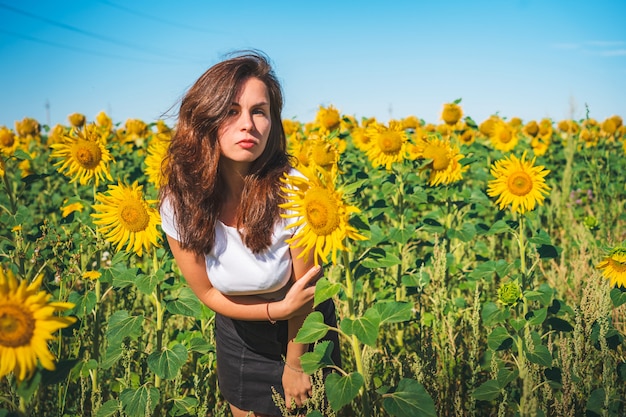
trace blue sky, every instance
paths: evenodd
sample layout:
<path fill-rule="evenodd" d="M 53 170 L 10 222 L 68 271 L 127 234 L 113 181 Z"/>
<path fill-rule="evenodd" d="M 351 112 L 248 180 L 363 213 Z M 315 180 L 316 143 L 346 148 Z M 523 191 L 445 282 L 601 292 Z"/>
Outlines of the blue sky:
<path fill-rule="evenodd" d="M 347 1 L 333 0 L 299 1 L 103 0 L 0 0 L 0 125 L 14 127 L 14 122 L 27 116 L 49 124 L 66 123 L 68 114 L 82 112 L 91 121 L 103 109 L 118 123 L 134 117 L 149 122 L 175 112 L 179 98 L 207 68 L 235 49 L 258 48 L 270 56 L 284 88 L 286 101 L 283 117 L 311 121 L 320 105 L 333 105 L 343 113 L 361 117 L 376 117 L 381 121 L 413 115 L 437 124 L 443 104 L 461 98 L 464 112 L 479 122 L 496 112 L 505 117 L 519 116 L 525 121 L 547 117 L 556 120 L 585 117 L 587 108 L 590 116 L 600 120 L 617 113 L 626 119 L 626 0 L 560 1 L 543 0 L 403 1 Z"/>

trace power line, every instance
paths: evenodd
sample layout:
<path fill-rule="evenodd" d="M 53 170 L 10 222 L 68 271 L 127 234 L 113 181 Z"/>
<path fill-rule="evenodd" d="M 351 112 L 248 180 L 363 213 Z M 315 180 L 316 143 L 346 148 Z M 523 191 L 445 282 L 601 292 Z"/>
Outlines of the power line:
<path fill-rule="evenodd" d="M 174 56 L 161 51 L 151 51 L 143 46 L 120 41 L 110 37 L 88 31 L 47 18 L 1 3 L 0 4 L 0 8 L 2 8 L 49 24 L 55 26 L 86 36 L 106 42 L 136 50 L 143 52 L 146 52 L 163 57 L 164 55 L 177 60 L 183 59 L 188 60 L 186 57 Z"/>
<path fill-rule="evenodd" d="M 125 57 L 117 55 L 104 53 L 77 47 L 54 42 L 31 36 L 13 32 L 0 28 L 0 33 L 4 33 L 8 35 L 29 41 L 59 48 L 72 51 L 96 56 L 100 57 L 111 58 L 127 61 L 134 61 L 148 63 L 173 63 L 177 61 L 163 61 L 144 59 L 133 57 Z"/>
<path fill-rule="evenodd" d="M 106 5 L 126 12 L 130 14 L 161 23 L 172 26 L 192 31 L 195 31 L 210 34 L 223 34 L 228 35 L 228 33 L 219 31 L 208 30 L 203 28 L 193 27 L 192 26 L 168 20 L 141 12 L 106 0 L 99 0 L 99 2 Z"/>

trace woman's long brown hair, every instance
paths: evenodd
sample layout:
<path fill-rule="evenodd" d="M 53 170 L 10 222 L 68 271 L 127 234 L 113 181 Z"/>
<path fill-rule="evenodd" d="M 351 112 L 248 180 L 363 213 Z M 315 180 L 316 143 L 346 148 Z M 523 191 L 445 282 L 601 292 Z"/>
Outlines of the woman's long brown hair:
<path fill-rule="evenodd" d="M 203 255 L 209 253 L 214 245 L 216 224 L 219 217 L 225 192 L 219 164 L 221 152 L 218 139 L 219 128 L 223 124 L 240 85 L 251 77 L 257 78 L 267 85 L 270 102 L 271 129 L 265 150 L 252 164 L 249 172 L 244 179 L 244 187 L 239 210 L 238 225 L 244 244 L 256 254 L 270 247 L 274 224 L 280 219 L 280 178 L 290 167 L 281 115 L 283 104 L 282 89 L 266 56 L 256 51 L 247 51 L 212 66 L 199 78 L 182 99 L 175 131 L 166 157 L 163 164 L 166 184 L 160 191 L 161 199 L 167 197 L 172 205 L 179 234 L 181 248 Z"/>

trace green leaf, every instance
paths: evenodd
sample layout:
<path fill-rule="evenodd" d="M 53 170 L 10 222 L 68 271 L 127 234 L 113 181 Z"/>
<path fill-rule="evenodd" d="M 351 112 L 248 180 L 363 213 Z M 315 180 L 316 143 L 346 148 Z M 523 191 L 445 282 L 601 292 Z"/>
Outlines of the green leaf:
<path fill-rule="evenodd" d="M 460 229 L 452 229 L 448 230 L 447 234 L 450 239 L 457 239 L 463 242 L 470 242 L 476 235 L 476 229 L 473 223 L 463 223 Z"/>
<path fill-rule="evenodd" d="M 178 314 L 196 318 L 200 318 L 202 310 L 202 304 L 201 302 L 189 287 L 186 286 L 181 288 L 177 298 L 166 301 L 166 310 L 172 314 Z"/>
<path fill-rule="evenodd" d="M 551 238 L 548 233 L 543 230 L 540 230 L 539 233 L 531 237 L 528 241 L 531 243 L 538 245 L 552 245 L 552 241 Z"/>
<path fill-rule="evenodd" d="M 551 259 L 558 258 L 560 255 L 561 249 L 555 246 L 551 245 L 541 245 L 537 248 L 537 252 L 539 253 L 541 259 Z"/>
<path fill-rule="evenodd" d="M 199 404 L 199 400 L 194 397 L 187 396 L 182 398 L 176 398 L 172 399 L 172 407 L 170 415 L 177 416 L 183 416 L 196 415 L 196 409 Z"/>
<path fill-rule="evenodd" d="M 118 412 L 120 407 L 120 403 L 116 399 L 112 399 L 107 401 L 98 409 L 96 413 L 96 417 L 109 417 L 114 415 Z"/>
<path fill-rule="evenodd" d="M 478 400 L 489 401 L 493 400 L 497 398 L 501 395 L 501 388 L 499 382 L 496 380 L 488 380 L 475 389 L 472 393 L 473 397 Z"/>
<path fill-rule="evenodd" d="M 331 327 L 324 323 L 323 313 L 315 311 L 307 316 L 295 339 L 295 342 L 300 343 L 313 343 L 323 338 Z"/>
<path fill-rule="evenodd" d="M 373 307 L 378 313 L 380 317 L 380 324 L 391 323 L 398 323 L 410 320 L 413 316 L 413 304 L 408 302 L 398 302 L 392 301 L 390 302 L 378 302 Z"/>
<path fill-rule="evenodd" d="M 106 334 L 110 344 L 121 343 L 125 337 L 129 337 L 133 340 L 137 339 L 142 333 L 142 326 L 144 318 L 143 315 L 135 316 L 130 316 L 126 310 L 119 310 L 112 314 L 109 319 L 108 326 Z"/>
<path fill-rule="evenodd" d="M 513 328 L 516 332 L 518 332 L 523 328 L 526 323 L 526 319 L 522 317 L 518 318 L 511 318 L 509 319 L 509 323 Z"/>
<path fill-rule="evenodd" d="M 486 302 L 483 306 L 481 314 L 481 318 L 486 326 L 491 326 L 496 324 L 503 323 L 510 315 L 510 310 L 502 310 L 497 303 L 493 302 Z"/>
<path fill-rule="evenodd" d="M 334 365 L 331 355 L 333 350 L 334 343 L 329 340 L 324 340 L 324 341 L 317 343 L 314 348 L 313 352 L 307 352 L 300 356 L 300 362 L 303 370 L 308 374 L 312 374 L 319 369 L 328 366 Z"/>
<path fill-rule="evenodd" d="M 598 388 L 591 392 L 586 405 L 586 410 L 593 412 L 599 415 L 604 415 L 603 409 L 606 396 L 605 390 L 602 388 Z"/>
<path fill-rule="evenodd" d="M 116 342 L 118 343 L 109 344 L 105 352 L 103 361 L 101 359 L 100 366 L 105 370 L 110 368 L 118 363 L 124 352 L 122 342 Z"/>
<path fill-rule="evenodd" d="M 515 369 L 514 370 L 510 370 L 506 368 L 502 368 L 498 370 L 497 376 L 497 380 L 500 388 L 504 389 L 509 383 L 518 378 L 519 374 L 519 370 Z"/>
<path fill-rule="evenodd" d="M 325 388 L 328 400 L 331 407 L 335 412 L 339 411 L 345 405 L 350 403 L 356 396 L 364 383 L 363 376 L 356 371 L 345 376 L 342 376 L 336 373 L 331 373 L 326 377 L 325 384 Z"/>
<path fill-rule="evenodd" d="M 392 252 L 389 252 L 382 250 L 383 256 L 378 252 L 374 251 L 370 251 L 369 257 L 363 260 L 362 264 L 364 267 L 372 269 L 390 267 L 401 264 L 402 262 L 399 257 Z"/>
<path fill-rule="evenodd" d="M 500 326 L 495 328 L 489 335 L 487 340 L 489 348 L 495 351 L 501 350 L 505 350 L 511 347 L 513 340 L 505 328 Z"/>
<path fill-rule="evenodd" d="M 92 291 L 88 291 L 83 294 L 81 294 L 73 290 L 68 297 L 68 302 L 74 303 L 73 311 L 77 316 L 83 318 L 88 314 L 92 312 L 95 307 L 97 302 L 95 293 Z"/>
<path fill-rule="evenodd" d="M 510 232 L 514 230 L 509 226 L 507 222 L 503 220 L 498 220 L 491 226 L 489 230 L 486 234 L 489 235 L 493 235 L 506 232 Z"/>
<path fill-rule="evenodd" d="M 135 285 L 140 275 L 144 274 L 138 274 L 138 268 L 129 268 L 124 264 L 121 263 L 116 265 L 109 270 L 113 278 L 112 285 L 116 288 L 120 289 Z"/>
<path fill-rule="evenodd" d="M 165 272 L 159 268 L 155 273 L 151 274 L 139 274 L 135 280 L 135 284 L 138 290 L 145 294 L 151 295 L 155 289 L 158 284 L 164 281 L 165 277 Z"/>
<path fill-rule="evenodd" d="M 626 291 L 624 291 L 618 288 L 613 288 L 610 292 L 610 296 L 614 307 L 619 307 L 624 304 L 626 303 Z"/>
<path fill-rule="evenodd" d="M 422 385 L 417 381 L 413 379 L 403 378 L 396 389 L 391 393 L 384 394 L 383 406 L 386 412 L 391 416 L 404 417 L 418 417 L 423 416 L 436 417 L 436 411 L 434 401 Z"/>
<path fill-rule="evenodd" d="M 316 306 L 338 294 L 342 286 L 338 283 L 331 283 L 326 277 L 322 277 L 317 281 L 315 291 L 314 302 L 314 306 Z"/>
<path fill-rule="evenodd" d="M 547 307 L 544 307 L 544 308 L 533 310 L 529 312 L 526 318 L 527 319 L 529 324 L 534 325 L 539 325 L 543 323 L 547 316 Z"/>
<path fill-rule="evenodd" d="M 370 307 L 363 316 L 356 319 L 345 318 L 341 321 L 340 326 L 342 331 L 349 335 L 355 335 L 362 343 L 375 348 L 378 335 L 379 327 L 381 322 L 379 313 L 374 307 Z"/>
<path fill-rule="evenodd" d="M 187 349 L 181 344 L 176 344 L 171 348 L 165 348 L 159 352 L 154 352 L 149 355 L 147 359 L 148 368 L 154 372 L 158 376 L 163 379 L 172 379 L 177 376 L 180 370 L 187 360 Z"/>
<path fill-rule="evenodd" d="M 143 417 L 148 414 L 151 414 L 155 409 L 159 402 L 160 394 L 158 389 L 153 387 L 148 388 L 144 385 L 137 389 L 126 389 L 121 392 L 119 397 L 125 412 L 131 417 Z"/>
<path fill-rule="evenodd" d="M 210 351 L 214 351 L 216 348 L 203 338 L 195 337 L 189 340 L 189 345 L 188 347 L 189 351 L 204 354 Z"/>
<path fill-rule="evenodd" d="M 508 271 L 511 266 L 509 263 L 501 259 L 496 261 L 491 260 L 480 264 L 471 272 L 468 274 L 468 278 L 476 280 L 485 278 L 489 281 L 493 280 L 495 274 L 500 277 L 507 275 Z"/>
<path fill-rule="evenodd" d="M 546 346 L 542 345 L 537 345 L 539 346 L 535 346 L 535 350 L 532 352 L 527 352 L 527 357 L 530 362 L 546 367 L 550 367 L 552 364 L 552 357 L 550 352 Z"/>
<path fill-rule="evenodd" d="M 555 290 L 545 283 L 543 283 L 535 290 L 531 290 L 524 292 L 524 297 L 528 300 L 535 301 L 539 301 L 541 305 L 546 307 L 550 305 L 552 300 L 553 295 Z"/>

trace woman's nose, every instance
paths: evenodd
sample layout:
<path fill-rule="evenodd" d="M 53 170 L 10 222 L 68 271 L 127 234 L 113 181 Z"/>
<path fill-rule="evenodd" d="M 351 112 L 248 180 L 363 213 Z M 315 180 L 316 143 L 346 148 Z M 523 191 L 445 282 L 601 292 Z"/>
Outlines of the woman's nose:
<path fill-rule="evenodd" d="M 240 125 L 242 130 L 247 131 L 251 131 L 255 128 L 254 127 L 253 119 L 251 114 L 247 112 L 242 112 L 240 118 Z"/>

